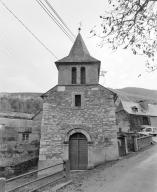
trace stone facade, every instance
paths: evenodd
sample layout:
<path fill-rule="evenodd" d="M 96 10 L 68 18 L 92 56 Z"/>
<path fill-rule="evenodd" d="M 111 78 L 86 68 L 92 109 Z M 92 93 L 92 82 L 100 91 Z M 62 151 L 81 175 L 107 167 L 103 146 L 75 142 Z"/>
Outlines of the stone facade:
<path fill-rule="evenodd" d="M 71 84 L 71 69 L 72 67 L 76 67 L 77 69 L 77 81 L 79 85 L 80 83 L 80 69 L 83 65 L 83 63 L 81 64 L 77 64 L 77 66 L 75 65 L 60 65 L 58 68 L 59 72 L 58 79 L 58 84 L 61 85 L 67 85 Z M 86 84 L 95 84 L 95 82 L 98 82 L 98 64 L 93 64 L 92 66 L 90 65 L 86 65 Z"/>
<path fill-rule="evenodd" d="M 131 131 L 130 130 L 130 126 L 129 115 L 123 110 L 116 112 L 116 119 L 118 131 L 127 132 Z"/>
<path fill-rule="evenodd" d="M 100 61 L 90 56 L 90 55 L 84 43 L 80 34 L 79 33 L 68 56 L 56 62 L 59 73 L 58 85 L 57 85 L 42 96 L 43 100 L 43 112 L 41 129 L 40 152 L 39 159 L 41 164 L 51 164 L 51 163 L 70 160 L 70 165 L 80 163 L 81 168 L 78 165 L 78 169 L 84 169 L 83 167 L 89 168 L 106 161 L 118 159 L 117 129 L 116 122 L 114 98 L 115 100 L 115 93 L 98 84 L 100 67 Z M 75 82 L 72 81 L 73 71 L 73 67 L 75 67 Z M 77 148 L 79 144 L 80 149 L 78 151 L 79 154 L 75 153 L 75 143 Z M 84 139 L 80 141 L 73 137 L 78 135 Z M 81 67 L 84 68 L 84 74 L 82 74 Z M 75 166 L 71 169 L 77 169 Z M 85 78 L 83 82 L 81 78 Z M 86 163 L 86 166 L 82 165 Z M 72 138 L 74 139 L 72 143 Z M 85 160 L 78 160 L 83 159 Z"/>
<path fill-rule="evenodd" d="M 68 143 L 69 135 L 71 131 L 76 132 L 82 130 L 89 136 L 88 144 L 89 148 L 88 153 L 90 157 L 89 160 L 89 166 L 93 166 L 104 161 L 116 159 L 118 157 L 117 150 L 117 131 L 115 115 L 115 108 L 114 104 L 113 95 L 110 91 L 99 85 L 88 85 L 83 86 L 56 86 L 53 90 L 48 93 L 47 97 L 44 98 L 43 110 L 42 127 L 41 131 L 40 152 L 39 160 L 48 160 L 52 161 L 58 159 L 68 160 Z M 78 93 L 83 95 L 83 103 L 81 107 L 75 107 L 73 104 L 73 95 Z"/>
<path fill-rule="evenodd" d="M 156 112 L 157 107 L 154 105 L 148 104 L 148 108 L 144 109 L 145 108 L 141 107 L 141 103 L 136 102 L 129 100 L 130 101 L 126 101 L 122 99 L 117 98 L 116 105 L 116 118 L 118 130 L 124 132 L 137 132 L 141 131 L 141 125 L 152 125 L 153 127 L 153 122 L 155 125 L 155 118 L 151 118 L 152 114 L 152 111 L 154 116 L 156 116 L 156 114 L 154 114 L 154 112 Z M 154 122 L 152 121 L 153 119 L 154 121 Z"/>
<path fill-rule="evenodd" d="M 152 144 L 152 136 L 143 136 L 145 137 L 136 138 L 137 140 L 137 150 L 139 150 L 149 146 Z"/>
<path fill-rule="evenodd" d="M 157 116 L 150 116 L 150 123 L 152 127 L 157 127 Z"/>

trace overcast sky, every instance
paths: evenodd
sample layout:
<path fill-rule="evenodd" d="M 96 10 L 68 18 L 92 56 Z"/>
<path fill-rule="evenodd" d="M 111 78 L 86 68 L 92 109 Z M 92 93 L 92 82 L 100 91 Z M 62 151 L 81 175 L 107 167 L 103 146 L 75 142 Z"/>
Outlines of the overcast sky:
<path fill-rule="evenodd" d="M 45 92 L 57 84 L 57 70 L 54 62 L 56 59 L 35 40 L 24 28 L 0 3 L 0 92 Z M 157 71 L 153 73 L 149 73 L 145 72 L 145 59 L 140 56 L 135 56 L 130 52 L 126 50 L 118 50 L 117 52 L 113 52 L 107 45 L 101 48 L 97 44 L 99 43 L 99 39 L 95 38 L 90 38 L 90 30 L 95 25 L 99 25 L 100 21 L 99 16 L 107 9 L 106 4 L 107 0 L 65 0 L 49 0 L 55 9 L 59 14 L 76 36 L 77 36 L 79 23 L 82 22 L 82 29 L 81 33 L 91 55 L 101 61 L 101 70 L 107 71 L 106 76 L 100 78 L 100 83 L 107 87 L 115 88 L 130 87 L 139 87 L 151 89 L 157 89 Z M 35 0 L 3 0 L 8 7 L 21 19 L 42 42 L 46 44 L 48 48 L 54 52 L 58 59 L 60 59 L 69 54 L 72 43 L 67 37 L 41 8 Z M 143 75 L 139 79 L 138 77 L 139 73 Z"/>

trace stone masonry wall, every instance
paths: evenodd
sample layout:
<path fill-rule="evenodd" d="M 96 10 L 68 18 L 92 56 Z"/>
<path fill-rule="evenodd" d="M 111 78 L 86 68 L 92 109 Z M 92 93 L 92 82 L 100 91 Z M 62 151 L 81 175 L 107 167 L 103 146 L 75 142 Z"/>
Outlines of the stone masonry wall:
<path fill-rule="evenodd" d="M 137 138 L 137 142 L 138 150 L 142 149 L 143 148 L 147 147 L 152 144 L 152 136 L 145 136 L 143 137 Z"/>
<path fill-rule="evenodd" d="M 84 86 L 57 86 L 45 96 L 44 101 L 41 133 L 40 148 L 40 155 L 39 160 L 55 161 L 58 160 L 65 159 L 64 142 L 67 135 L 70 130 L 74 129 L 79 128 L 86 131 L 90 135 L 92 142 L 90 146 L 90 154 L 89 158 L 93 165 L 95 165 L 106 160 L 110 160 L 118 158 L 117 133 L 115 113 L 115 108 L 113 99 L 113 95 L 110 91 L 99 85 L 92 86 L 86 85 Z M 82 107 L 74 107 L 74 94 L 81 94 L 82 98 Z"/>
<path fill-rule="evenodd" d="M 157 127 L 157 117 L 150 117 L 150 123 L 152 127 Z"/>
<path fill-rule="evenodd" d="M 126 132 L 128 132 L 130 129 L 130 124 L 128 114 L 123 110 L 116 112 L 116 118 L 118 131 L 120 131 L 121 128 L 121 131 Z"/>
<path fill-rule="evenodd" d="M 71 71 L 72 67 L 76 67 L 77 69 L 77 84 L 80 84 L 80 69 L 82 66 L 86 68 L 86 84 L 94 84 L 98 83 L 98 64 L 86 65 L 88 64 L 84 65 L 83 64 L 79 65 L 78 64 L 76 65 L 60 65 L 59 68 L 59 72 L 58 79 L 59 85 L 70 85 L 71 83 Z"/>

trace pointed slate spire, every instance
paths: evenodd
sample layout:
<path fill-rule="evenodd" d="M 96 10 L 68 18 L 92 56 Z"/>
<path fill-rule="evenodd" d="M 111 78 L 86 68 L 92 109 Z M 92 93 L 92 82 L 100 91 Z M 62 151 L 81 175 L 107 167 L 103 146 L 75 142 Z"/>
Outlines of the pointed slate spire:
<path fill-rule="evenodd" d="M 69 55 L 71 58 L 80 57 L 84 57 L 82 58 L 90 56 L 90 54 L 81 36 L 79 32 L 78 35 L 70 51 Z"/>
<path fill-rule="evenodd" d="M 88 63 L 100 63 L 100 61 L 96 59 L 91 56 L 90 55 L 90 54 L 84 42 L 80 33 L 79 32 L 72 47 L 68 56 L 63 58 L 64 59 L 59 60 L 55 62 L 56 64 L 63 63 L 76 63 L 76 64 L 81 62 Z"/>

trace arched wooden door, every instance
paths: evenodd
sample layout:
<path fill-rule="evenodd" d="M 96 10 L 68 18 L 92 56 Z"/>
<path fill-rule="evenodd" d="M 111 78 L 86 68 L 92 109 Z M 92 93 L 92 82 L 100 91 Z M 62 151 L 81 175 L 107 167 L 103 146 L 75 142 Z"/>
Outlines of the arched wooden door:
<path fill-rule="evenodd" d="M 88 149 L 87 140 L 85 136 L 83 134 L 79 133 L 76 133 L 71 136 L 70 135 L 69 146 L 69 152 L 70 168 L 72 170 L 83 170 L 87 169 L 88 161 Z"/>

